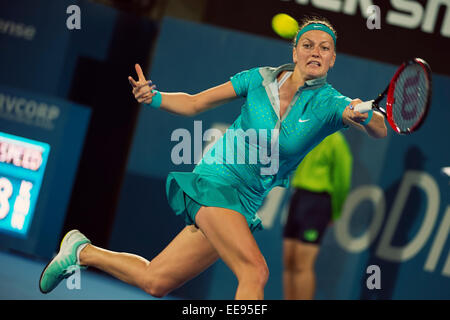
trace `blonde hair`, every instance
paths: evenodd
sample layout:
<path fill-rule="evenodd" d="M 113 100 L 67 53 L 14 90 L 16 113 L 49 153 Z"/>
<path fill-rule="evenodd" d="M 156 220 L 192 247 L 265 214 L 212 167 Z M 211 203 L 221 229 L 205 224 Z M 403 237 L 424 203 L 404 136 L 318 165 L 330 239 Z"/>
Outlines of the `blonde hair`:
<path fill-rule="evenodd" d="M 337 33 L 335 29 L 329 20 L 323 17 L 317 16 L 307 16 L 303 18 L 302 19 L 299 24 L 299 28 L 292 42 L 293 47 L 295 47 L 298 34 L 303 28 L 310 24 L 317 23 L 323 24 L 324 25 L 331 29 L 331 30 L 334 34 L 337 41 Z M 335 50 L 336 52 L 336 47 Z"/>

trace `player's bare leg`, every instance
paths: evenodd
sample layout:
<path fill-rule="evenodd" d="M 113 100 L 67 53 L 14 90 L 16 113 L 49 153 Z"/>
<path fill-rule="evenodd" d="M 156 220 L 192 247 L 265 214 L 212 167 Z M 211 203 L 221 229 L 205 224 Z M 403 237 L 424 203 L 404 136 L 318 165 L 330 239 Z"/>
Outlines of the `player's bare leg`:
<path fill-rule="evenodd" d="M 169 244 L 163 251 L 150 261 L 137 255 L 110 251 L 91 245 L 86 246 L 80 253 L 80 264 L 97 268 L 125 282 L 138 287 L 155 297 L 163 297 L 173 290 L 177 288 L 203 271 L 211 265 L 218 259 L 218 255 L 216 251 L 201 231 L 193 226 L 186 226 Z"/>
<path fill-rule="evenodd" d="M 268 267 L 249 228 L 246 220 L 243 215 L 235 211 L 228 209 L 213 207 L 201 207 L 196 216 L 196 223 L 217 251 L 220 256 L 237 277 L 238 281 L 238 287 L 236 292 L 235 299 L 263 299 L 264 295 L 264 288 L 269 275 Z"/>

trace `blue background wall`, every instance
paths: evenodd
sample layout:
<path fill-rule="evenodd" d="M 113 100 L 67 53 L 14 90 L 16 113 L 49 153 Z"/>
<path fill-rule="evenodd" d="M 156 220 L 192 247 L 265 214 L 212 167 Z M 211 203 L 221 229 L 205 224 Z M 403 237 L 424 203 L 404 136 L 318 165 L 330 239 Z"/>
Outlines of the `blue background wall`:
<path fill-rule="evenodd" d="M 449 202 L 449 179 L 440 173 L 441 168 L 447 165 L 450 153 L 446 140 L 450 133 L 447 123 L 450 112 L 445 106 L 449 98 L 450 78 L 435 75 L 433 87 L 433 104 L 427 121 L 420 131 L 410 136 L 398 136 L 390 130 L 386 139 L 374 140 L 353 129 L 344 132 L 350 144 L 354 157 L 354 169 L 351 195 L 356 204 L 351 208 L 347 206 L 344 214 L 347 218 L 328 229 L 316 266 L 318 281 L 316 299 L 365 299 L 388 298 L 398 299 L 437 298 L 450 298 L 450 291 L 443 289 L 450 284 L 450 275 L 441 273 L 449 252 L 448 225 L 443 229 L 444 243 L 435 269 L 431 272 L 424 270 L 424 265 L 439 228 L 443 222 L 445 209 Z M 149 258 L 157 254 L 184 225 L 183 220 L 175 216 L 166 203 L 165 190 L 165 179 L 169 171 L 192 171 L 194 164 L 176 165 L 171 162 L 171 150 L 178 143 L 171 140 L 171 133 L 178 128 L 188 129 L 194 138 L 194 120 L 202 120 L 203 131 L 219 124 L 231 124 L 238 115 L 242 101 L 236 101 L 191 118 L 170 114 L 149 108 L 141 110 L 129 160 L 110 245 L 114 249 L 131 248 Z M 228 81 L 229 77 L 242 70 L 258 66 L 277 66 L 291 61 L 292 53 L 289 43 L 174 19 L 164 19 L 151 67 L 147 74 L 161 91 L 195 93 Z M 414 239 L 423 222 L 427 207 L 437 206 L 437 216 L 426 239 L 422 239 L 423 245 L 418 252 L 407 260 L 399 263 L 380 258 L 376 252 L 382 233 L 394 226 L 392 221 L 387 225 L 393 202 L 398 193 L 398 186 L 407 170 L 426 172 L 436 184 L 440 197 L 429 200 L 422 189 L 415 187 L 402 193 L 408 200 L 401 214 L 400 223 L 396 226 L 391 245 L 405 246 Z M 371 61 L 338 53 L 336 66 L 329 72 L 328 81 L 339 91 L 352 98 L 371 99 L 383 90 L 395 71 L 396 66 Z M 281 234 L 290 190 L 276 188 L 271 192 L 260 212 L 266 225 L 266 230 L 255 235 L 269 266 L 271 274 L 265 293 L 267 299 L 282 299 Z M 221 261 L 183 290 L 175 293 L 182 296 L 217 299 L 228 299 L 233 296 L 237 283 L 233 275 Z M 370 190 L 380 190 L 385 203 L 384 215 L 378 218 L 383 227 L 369 237 L 368 229 L 375 217 L 373 203 L 357 198 L 366 186 L 372 186 Z M 381 270 L 383 290 L 374 293 L 365 289 L 367 265 L 378 264 Z M 355 252 L 350 243 L 336 237 L 337 227 L 352 239 L 365 238 L 365 249 Z"/>
<path fill-rule="evenodd" d="M 0 248 L 10 248 L 33 255 L 45 257 L 51 257 L 59 240 L 59 233 L 63 225 L 77 169 L 78 163 L 91 113 L 89 108 L 72 103 L 66 100 L 0 85 L 0 94 L 7 96 L 11 99 L 26 99 L 58 109 L 58 116 L 43 127 L 34 118 L 30 119 L 16 111 L 9 112 L 4 101 L 0 110 L 0 131 L 17 136 L 30 139 L 48 144 L 50 148 L 48 160 L 36 204 L 35 212 L 30 221 L 31 225 L 26 235 L 20 237 L 16 234 L 2 231 L 0 235 Z M 15 199 L 12 196 L 9 200 L 11 215 Z"/>
<path fill-rule="evenodd" d="M 0 109 L 0 131 L 19 136 L 47 143 L 51 148 L 45 173 L 31 227 L 26 237 L 18 238 L 12 234 L 0 233 L 0 247 L 10 248 L 33 255 L 44 257 L 51 257 L 57 245 L 66 214 L 91 114 L 89 107 L 67 100 L 67 91 L 71 82 L 76 53 L 72 56 L 67 52 L 71 47 L 72 34 L 65 26 L 67 16 L 65 13 L 66 7 L 74 1 L 23 1 L 15 2 L 5 1 L 0 2 L 0 17 L 4 24 L 14 22 L 34 31 L 28 33 L 28 37 L 15 36 L 8 32 L 1 32 L 0 37 L 1 49 L 0 56 L 0 93 L 12 99 L 27 99 L 58 108 L 58 114 L 53 120 L 47 123 L 38 117 L 28 117 L 21 112 L 9 108 L 4 100 Z"/>
<path fill-rule="evenodd" d="M 165 180 L 169 171 L 192 171 L 194 164 L 174 165 L 170 151 L 179 142 L 171 141 L 171 133 L 178 128 L 188 129 L 194 138 L 194 121 L 202 120 L 202 132 L 212 127 L 227 127 L 238 115 L 243 101 L 237 101 L 189 118 L 141 107 L 134 131 L 136 107 L 126 77 L 133 72 L 133 63 L 152 64 L 147 73 L 161 91 L 195 93 L 225 82 L 237 72 L 259 66 L 277 66 L 292 61 L 290 43 L 205 25 L 168 18 L 161 23 L 155 49 L 150 57 L 157 27 L 149 20 L 126 15 L 113 9 L 87 1 L 0 1 L 0 19 L 36 27 L 31 40 L 0 32 L 0 94 L 40 101 L 59 107 L 61 113 L 50 129 L 13 119 L 4 106 L 0 106 L 0 131 L 48 143 L 51 150 L 32 225 L 27 238 L 23 239 L 0 232 L 0 247 L 50 258 L 58 244 L 64 223 L 67 228 L 79 227 L 98 245 L 105 239 L 109 249 L 136 253 L 151 259 L 184 227 L 183 219 L 175 216 L 166 202 Z M 398 136 L 390 130 L 386 139 L 374 140 L 355 130 L 344 131 L 355 157 L 352 188 L 341 219 L 327 231 L 316 265 L 318 278 L 316 299 L 450 299 L 450 242 L 447 235 L 450 231 L 449 178 L 441 173 L 441 168 L 449 165 L 450 153 L 448 146 L 450 110 L 446 106 L 450 98 L 450 78 L 434 74 L 433 101 L 429 117 L 421 130 L 411 136 Z M 269 299 L 282 299 L 282 231 L 291 190 L 276 188 L 269 195 L 260 211 L 266 230 L 255 234 L 271 272 L 264 296 Z M 352 98 L 373 99 L 384 87 L 398 67 L 338 53 L 336 66 L 329 72 L 328 81 L 339 91 Z M 221 261 L 173 294 L 185 298 L 228 299 L 233 298 L 237 283 L 231 272 Z M 80 5 L 82 15 L 82 29 L 76 32 L 66 29 L 66 7 L 72 4 Z M 366 287 L 366 267 L 373 264 L 381 267 L 382 291 L 369 291 Z M 122 180 L 122 165 L 128 157 L 126 171 Z M 71 198 L 72 219 L 66 217 Z M 200 156 L 192 154 L 192 161 Z M 133 134 L 132 143 L 127 139 Z"/>
<path fill-rule="evenodd" d="M 13 249 L 40 257 L 52 257 L 59 244 L 60 236 L 65 228 L 79 228 L 86 232 L 97 244 L 105 246 L 114 214 L 116 195 L 119 189 L 138 107 L 129 92 L 128 73 L 136 58 L 145 59 L 149 55 L 156 28 L 152 21 L 124 13 L 91 1 L 47 0 L 0 1 L 0 19 L 2 27 L 0 34 L 0 93 L 16 99 L 25 99 L 56 106 L 60 112 L 50 126 L 39 125 L 39 119 L 21 116 L 20 112 L 10 109 L 4 100 L 0 108 L 0 131 L 51 144 L 51 151 L 32 227 L 27 238 L 19 240 L 0 234 L 0 247 Z M 68 30 L 66 23 L 69 15 L 65 10 L 71 5 L 77 5 L 80 9 L 81 29 Z M 130 32 L 135 36 L 132 40 L 129 36 Z M 122 47 L 128 47 L 128 51 L 124 52 Z M 101 224 L 104 228 L 93 227 Z M 23 34 L 16 30 L 26 30 Z"/>

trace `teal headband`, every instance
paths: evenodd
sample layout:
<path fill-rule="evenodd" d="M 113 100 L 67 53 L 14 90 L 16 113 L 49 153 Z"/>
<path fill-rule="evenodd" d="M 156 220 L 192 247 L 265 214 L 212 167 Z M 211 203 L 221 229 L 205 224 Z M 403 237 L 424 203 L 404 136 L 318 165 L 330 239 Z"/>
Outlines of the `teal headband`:
<path fill-rule="evenodd" d="M 336 46 L 336 37 L 333 31 L 327 26 L 321 23 L 313 23 L 309 24 L 300 30 L 297 35 L 295 43 L 295 46 L 297 46 L 298 41 L 302 35 L 306 32 L 313 30 L 318 30 L 323 31 L 327 33 L 332 37 L 334 41 L 334 45 Z"/>

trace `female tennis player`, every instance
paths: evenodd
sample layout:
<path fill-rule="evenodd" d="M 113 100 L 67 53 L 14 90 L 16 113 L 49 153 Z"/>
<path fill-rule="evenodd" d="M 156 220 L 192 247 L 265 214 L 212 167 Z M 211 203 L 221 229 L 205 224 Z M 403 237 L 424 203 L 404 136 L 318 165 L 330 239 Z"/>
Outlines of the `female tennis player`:
<path fill-rule="evenodd" d="M 163 251 L 150 261 L 132 254 L 112 252 L 95 246 L 78 230 L 71 230 L 62 240 L 60 251 L 44 270 L 40 280 L 40 290 L 44 293 L 49 292 L 76 267 L 95 267 L 123 281 L 141 288 L 153 296 L 162 297 L 211 266 L 218 258 L 222 259 L 237 277 L 238 283 L 235 299 L 262 299 L 269 272 L 264 258 L 252 234 L 255 230 L 262 229 L 260 219 L 256 213 L 264 198 L 274 186 L 289 186 L 288 178 L 308 152 L 328 135 L 349 126 L 359 128 L 375 138 L 385 137 L 387 131 L 383 116 L 375 111 L 363 114 L 354 111 L 352 107 L 362 100 L 344 97 L 326 81 L 327 72 L 334 65 L 336 58 L 336 32 L 328 21 L 311 19 L 304 22 L 298 32 L 292 52 L 293 63 L 274 68 L 264 67 L 243 71 L 231 77 L 230 81 L 196 94 L 158 92 L 145 77 L 139 65 L 135 65 L 139 81 L 129 78 L 136 101 L 176 114 L 191 116 L 215 107 L 240 97 L 246 98 L 241 113 L 219 142 L 229 142 L 230 129 L 259 129 L 269 133 L 268 141 L 276 141 L 278 152 L 273 152 L 272 156 L 278 156 L 279 164 L 275 169 L 264 173 L 265 164 L 236 164 L 227 162 L 223 153 L 209 150 L 192 172 L 171 172 L 168 176 L 166 190 L 169 203 L 177 215 L 184 215 L 186 226 Z M 227 152 L 232 147 L 249 150 L 250 146 L 246 142 L 236 146 L 231 143 L 224 143 Z"/>

